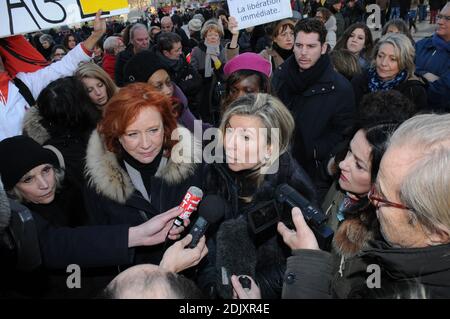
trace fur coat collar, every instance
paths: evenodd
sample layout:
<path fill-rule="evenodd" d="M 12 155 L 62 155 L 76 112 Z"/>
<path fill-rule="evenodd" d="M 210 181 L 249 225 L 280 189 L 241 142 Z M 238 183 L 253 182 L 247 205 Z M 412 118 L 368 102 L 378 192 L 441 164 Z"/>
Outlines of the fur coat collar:
<path fill-rule="evenodd" d="M 127 172 L 121 166 L 115 153 L 109 151 L 106 147 L 103 138 L 95 129 L 88 143 L 86 159 L 85 175 L 87 179 L 89 187 L 92 187 L 98 193 L 114 201 L 124 204 L 131 196 L 134 192 L 135 188 Z M 191 140 L 184 138 L 173 147 L 170 159 L 163 156 L 162 161 L 167 160 L 166 165 L 161 165 L 155 175 L 156 177 L 160 177 L 164 182 L 170 185 L 175 185 L 185 180 L 193 175 L 198 164 L 202 159 L 202 149 L 201 142 L 194 139 L 193 135 L 190 132 Z M 178 152 L 177 150 L 184 150 L 188 149 L 194 145 L 194 152 Z M 187 134 L 187 129 L 183 128 L 184 134 Z"/>

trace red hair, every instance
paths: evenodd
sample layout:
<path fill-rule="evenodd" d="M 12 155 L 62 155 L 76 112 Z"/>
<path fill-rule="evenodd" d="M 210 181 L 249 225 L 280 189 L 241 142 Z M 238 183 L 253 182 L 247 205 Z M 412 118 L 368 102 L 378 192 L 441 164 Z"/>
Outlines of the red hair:
<path fill-rule="evenodd" d="M 149 107 L 153 108 L 161 114 L 164 132 L 164 136 L 163 149 L 170 152 L 177 141 L 171 140 L 172 131 L 177 128 L 177 121 L 172 109 L 172 103 L 167 97 L 154 89 L 150 84 L 144 83 L 134 83 L 120 89 L 103 108 L 103 118 L 99 123 L 97 129 L 99 133 L 103 136 L 107 149 L 114 153 L 119 154 L 121 150 L 119 139 L 126 131 L 127 127 L 134 121 L 142 110 Z"/>

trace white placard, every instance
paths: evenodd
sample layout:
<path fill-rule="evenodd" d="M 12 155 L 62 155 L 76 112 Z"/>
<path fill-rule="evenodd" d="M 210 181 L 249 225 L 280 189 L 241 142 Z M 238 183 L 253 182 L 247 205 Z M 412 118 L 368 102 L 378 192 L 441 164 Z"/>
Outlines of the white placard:
<path fill-rule="evenodd" d="M 10 36 L 16 34 L 20 34 L 57 27 L 63 25 L 71 24 L 90 20 L 94 19 L 97 10 L 102 9 L 104 13 L 102 16 L 105 17 L 128 13 L 128 0 L 0 0 L 0 38 Z"/>
<path fill-rule="evenodd" d="M 242 29 L 283 19 L 292 17 L 292 11 L 290 3 L 290 0 L 227 0 L 229 9 L 229 14 L 237 19 L 239 30 Z"/>

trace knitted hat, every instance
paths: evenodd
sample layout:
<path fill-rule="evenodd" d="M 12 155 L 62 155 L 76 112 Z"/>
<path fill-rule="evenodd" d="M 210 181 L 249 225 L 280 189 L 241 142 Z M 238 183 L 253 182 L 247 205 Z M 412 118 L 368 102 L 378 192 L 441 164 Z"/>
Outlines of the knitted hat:
<path fill-rule="evenodd" d="M 0 142 L 0 175 L 6 190 L 11 190 L 20 180 L 24 175 L 37 166 L 44 164 L 51 164 L 56 167 L 59 167 L 58 158 L 54 152 L 45 148 L 31 138 L 26 136 L 16 136 L 5 139 Z"/>
<path fill-rule="evenodd" d="M 233 58 L 227 62 L 224 68 L 224 74 L 227 76 L 239 70 L 252 70 L 257 71 L 269 77 L 270 77 L 271 73 L 271 65 L 269 61 L 268 61 L 260 55 L 255 53 L 248 52 L 239 55 Z"/>
<path fill-rule="evenodd" d="M 147 50 L 144 50 L 133 56 L 126 64 L 124 70 L 124 81 L 127 83 L 141 82 L 146 83 L 151 76 L 157 71 L 161 69 L 168 71 L 168 67 L 161 58 L 151 51 Z"/>
<path fill-rule="evenodd" d="M 193 19 L 189 21 L 188 25 L 188 29 L 196 32 L 201 30 L 202 26 L 202 21 L 198 19 Z"/>

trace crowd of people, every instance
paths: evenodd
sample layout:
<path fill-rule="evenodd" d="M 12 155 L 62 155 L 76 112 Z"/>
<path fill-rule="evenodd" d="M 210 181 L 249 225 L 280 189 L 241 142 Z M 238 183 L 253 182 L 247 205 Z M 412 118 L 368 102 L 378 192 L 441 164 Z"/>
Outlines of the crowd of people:
<path fill-rule="evenodd" d="M 208 298 L 212 299 L 349 298 L 450 298 L 450 34 L 450 3 L 430 1 L 430 23 L 437 23 L 434 34 L 415 43 L 411 33 L 417 15 L 420 21 L 427 19 L 426 1 L 292 0 L 293 17 L 240 30 L 238 20 L 227 13 L 226 6 L 166 15 L 162 12 L 133 24 L 104 21 L 99 10 L 92 25 L 73 30 L 68 28 L 0 39 L 0 298 Z M 195 213 L 177 228 L 173 222 L 183 210 L 178 206 L 192 185 L 202 189 L 204 202 L 213 197 L 221 214 L 197 242 L 189 232 L 202 217 Z M 20 239 L 12 224 L 18 203 L 29 210 L 36 234 L 38 265 L 24 270 Z M 325 247 L 317 236 L 317 228 L 299 207 L 290 208 L 277 202 L 277 189 L 286 184 L 326 218 L 323 225 L 335 233 L 330 245 Z M 365 7 L 373 2 L 381 7 L 383 29 L 380 39 L 374 39 L 366 21 Z M 81 267 L 81 288 L 68 288 L 66 268 L 73 263 Z M 379 285 L 368 285 L 369 267 L 379 266 Z"/>

